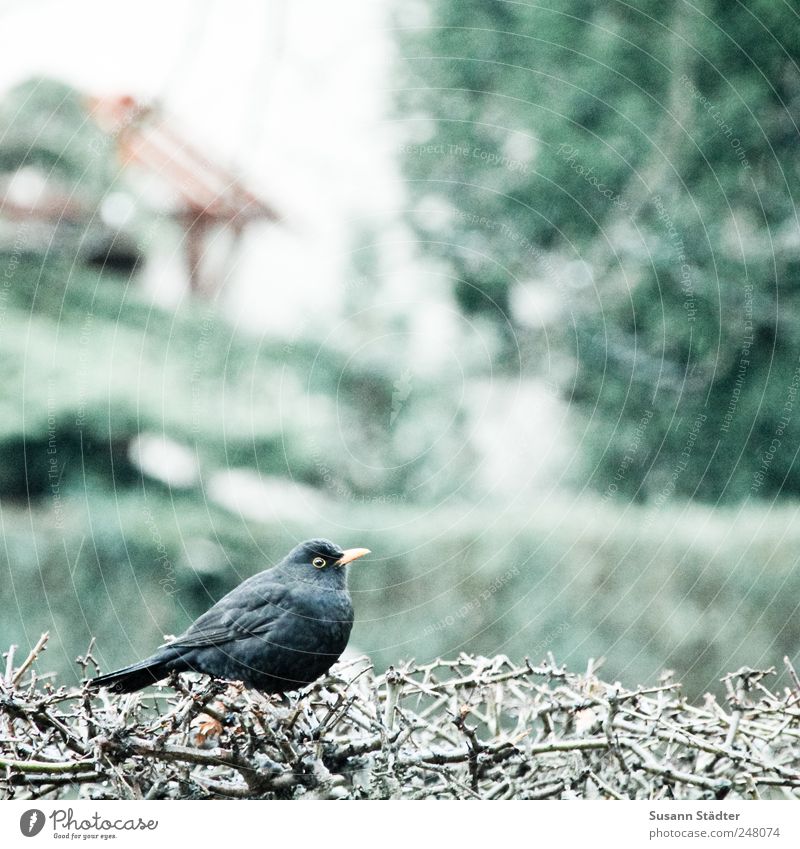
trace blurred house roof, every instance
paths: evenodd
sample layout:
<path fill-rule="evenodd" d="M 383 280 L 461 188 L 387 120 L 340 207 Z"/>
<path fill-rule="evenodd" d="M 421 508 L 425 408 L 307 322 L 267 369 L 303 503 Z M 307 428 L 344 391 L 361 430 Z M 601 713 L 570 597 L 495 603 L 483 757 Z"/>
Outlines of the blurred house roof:
<path fill-rule="evenodd" d="M 194 218 L 201 215 L 216 223 L 239 227 L 253 220 L 279 221 L 281 217 L 274 207 L 244 185 L 241 178 L 232 171 L 216 162 L 181 134 L 162 113 L 157 105 L 141 103 L 129 95 L 101 98 L 92 98 L 87 102 L 90 113 L 99 126 L 115 142 L 122 165 L 142 168 L 163 182 L 174 195 L 177 207 L 172 214 Z"/>
<path fill-rule="evenodd" d="M 254 221 L 273 223 L 282 219 L 275 208 L 246 185 L 241 177 L 206 153 L 177 129 L 157 104 L 145 104 L 128 95 L 98 98 L 87 97 L 57 81 L 32 87 L 40 99 L 28 99 L 26 117 L 16 120 L 10 103 L 11 126 L 25 137 L 12 140 L 10 150 L 0 161 L 0 239 L 13 240 L 20 223 L 34 226 L 25 244 L 35 250 L 77 251 L 88 262 L 131 272 L 137 267 L 142 250 L 128 222 L 130 211 L 138 207 L 151 217 L 169 217 L 182 229 L 181 247 L 191 290 L 212 293 L 224 282 L 224 276 L 205 259 L 219 229 L 229 230 L 227 268 L 232 267 L 245 227 Z M 123 186 L 117 181 L 121 171 L 128 178 Z"/>

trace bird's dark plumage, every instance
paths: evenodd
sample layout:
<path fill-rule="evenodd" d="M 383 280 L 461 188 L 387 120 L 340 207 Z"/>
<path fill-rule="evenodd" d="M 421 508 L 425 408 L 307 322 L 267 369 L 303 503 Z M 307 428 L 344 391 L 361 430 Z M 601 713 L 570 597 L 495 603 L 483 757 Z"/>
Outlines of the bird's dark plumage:
<path fill-rule="evenodd" d="M 172 672 L 194 671 L 225 679 L 242 681 L 246 686 L 268 693 L 279 693 L 300 688 L 314 681 L 334 664 L 347 645 L 353 622 L 353 607 L 347 587 L 347 564 L 369 551 L 365 549 L 344 550 L 327 540 L 313 539 L 296 546 L 277 566 L 252 576 L 221 599 L 172 642 L 166 644 L 150 657 L 140 662 L 92 680 L 91 686 L 106 687 L 115 692 L 131 692 L 162 680 Z"/>

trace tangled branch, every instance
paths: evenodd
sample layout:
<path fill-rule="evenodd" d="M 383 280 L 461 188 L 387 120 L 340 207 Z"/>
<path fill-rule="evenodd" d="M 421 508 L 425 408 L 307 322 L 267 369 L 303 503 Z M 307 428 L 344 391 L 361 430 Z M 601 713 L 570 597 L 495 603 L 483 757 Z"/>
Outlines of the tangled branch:
<path fill-rule="evenodd" d="M 84 688 L 57 688 L 36 678 L 35 664 L 47 641 L 46 635 L 18 668 L 12 648 L 7 654 L 6 673 L 0 680 L 0 794 L 8 798 L 56 798 L 68 795 L 92 798 L 467 798 L 506 799 L 583 798 L 797 798 L 800 794 L 800 693 L 796 687 L 773 693 L 765 683 L 775 671 L 744 668 L 725 677 L 726 706 L 709 697 L 703 706 L 688 705 L 673 682 L 629 690 L 602 682 L 591 665 L 584 674 L 570 673 L 551 660 L 540 666 L 514 663 L 504 656 L 489 658 L 466 656 L 424 664 L 407 663 L 376 675 L 365 657 L 337 664 L 331 675 L 296 696 L 270 697 L 200 676 L 173 677 L 169 685 L 130 695 L 95 694 Z M 94 662 L 90 650 L 78 661 L 84 670 Z"/>

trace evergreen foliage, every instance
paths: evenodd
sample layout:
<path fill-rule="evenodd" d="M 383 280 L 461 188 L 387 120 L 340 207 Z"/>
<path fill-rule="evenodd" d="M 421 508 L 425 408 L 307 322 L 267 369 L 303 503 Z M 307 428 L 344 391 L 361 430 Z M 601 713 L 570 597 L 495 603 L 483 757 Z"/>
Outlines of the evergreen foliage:
<path fill-rule="evenodd" d="M 788 6 L 766 2 L 751 4 L 659 2 L 595 4 L 574 0 L 546 4 L 432 0 L 422 17 L 401 30 L 399 111 L 407 118 L 404 163 L 413 195 L 412 218 L 426 253 L 448 262 L 458 280 L 454 290 L 464 311 L 488 313 L 506 336 L 509 320 L 519 340 L 535 336 L 527 366 L 562 384 L 566 398 L 584 415 L 587 473 L 597 488 L 657 502 L 675 496 L 729 501 L 800 493 L 796 448 L 800 444 L 798 298 L 798 191 L 796 102 L 800 85 L 800 20 Z M 556 296 L 561 308 L 545 339 L 519 322 L 513 307 L 515 292 L 538 286 Z"/>

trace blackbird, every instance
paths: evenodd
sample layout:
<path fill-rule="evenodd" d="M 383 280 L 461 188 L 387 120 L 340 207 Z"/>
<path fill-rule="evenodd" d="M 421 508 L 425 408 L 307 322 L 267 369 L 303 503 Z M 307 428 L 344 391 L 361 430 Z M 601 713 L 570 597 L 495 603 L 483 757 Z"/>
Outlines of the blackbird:
<path fill-rule="evenodd" d="M 308 685 L 330 669 L 346 648 L 353 622 L 353 607 L 347 587 L 347 564 L 370 552 L 364 548 L 343 549 L 326 539 L 312 539 L 298 545 L 277 565 L 248 578 L 203 614 L 183 633 L 143 661 L 91 680 L 90 687 L 105 687 L 114 692 L 132 692 L 164 679 L 171 672 L 201 672 L 217 678 L 241 681 L 248 687 L 267 693 L 283 693 Z"/>

